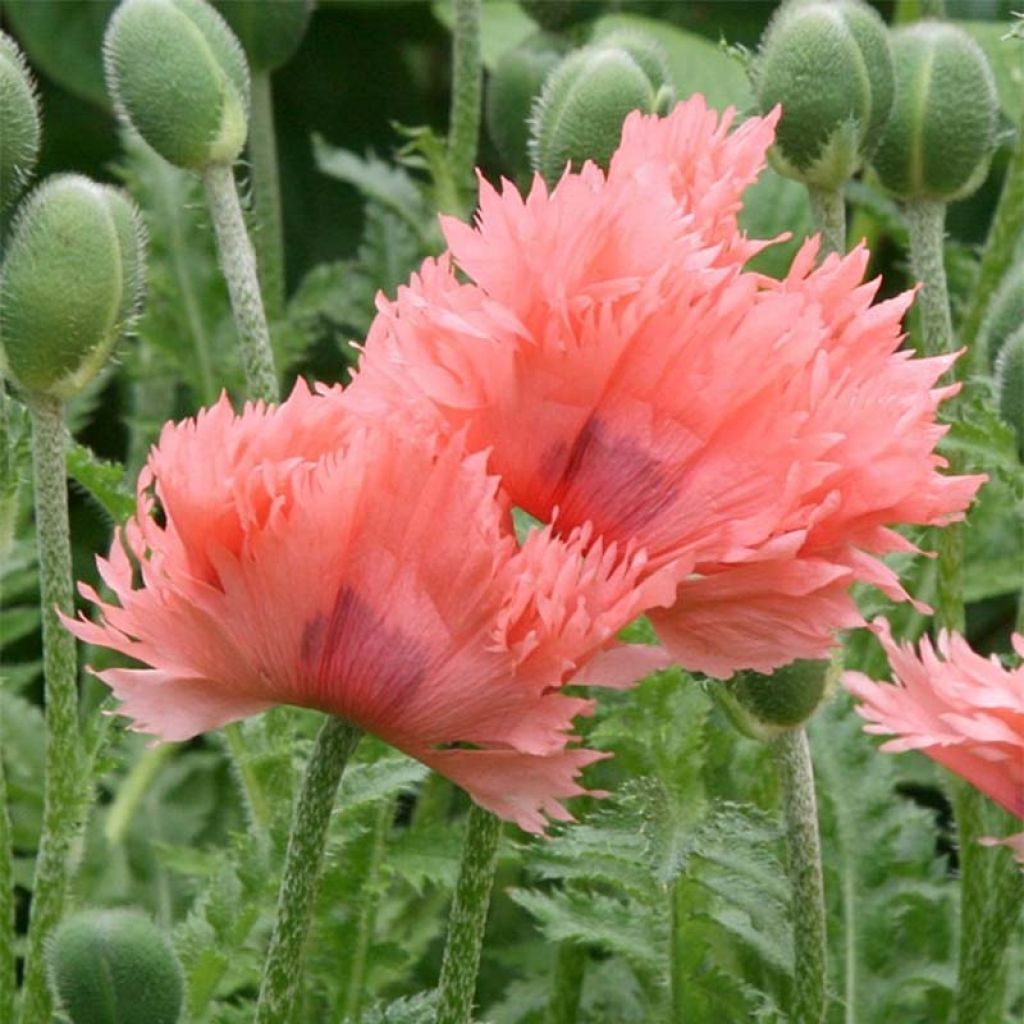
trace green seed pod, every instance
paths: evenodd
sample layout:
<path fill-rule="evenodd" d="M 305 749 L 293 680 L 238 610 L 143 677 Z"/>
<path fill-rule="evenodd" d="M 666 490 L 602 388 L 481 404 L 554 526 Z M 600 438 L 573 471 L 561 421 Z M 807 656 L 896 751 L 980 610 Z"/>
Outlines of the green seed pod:
<path fill-rule="evenodd" d="M 41 120 L 35 84 L 22 53 L 14 41 L 4 33 L 0 31 L 0 133 L 2 140 L 0 147 L 0 211 L 8 207 L 22 191 L 31 178 L 37 161 L 41 137 Z"/>
<path fill-rule="evenodd" d="M 141 219 L 134 205 L 120 192 L 77 175 L 63 175 L 46 180 L 22 204 L 12 230 L 0 276 L 0 369 L 26 391 L 68 398 L 80 390 L 104 365 L 117 341 L 130 329 L 141 304 L 145 270 L 144 235 Z"/>
<path fill-rule="evenodd" d="M 998 100 L 992 71 L 982 50 L 965 32 L 948 23 L 918 22 L 891 33 L 896 87 L 892 113 L 872 162 L 883 187 L 902 199 L 948 202 L 971 194 L 984 181 L 995 146 Z"/>
<path fill-rule="evenodd" d="M 505 164 L 518 175 L 529 168 L 529 121 L 534 102 L 539 93 L 548 74 L 560 61 L 568 49 L 568 44 L 550 33 L 540 32 L 530 36 L 521 45 L 504 53 L 488 83 L 485 114 L 488 132 Z"/>
<path fill-rule="evenodd" d="M 246 142 L 249 104 L 249 76 L 241 46 L 219 14 L 203 0 L 124 0 L 110 21 L 103 44 L 107 84 L 120 116 L 126 120 L 156 152 L 176 166 L 198 170 L 213 164 L 231 163 L 237 158 Z"/>
<path fill-rule="evenodd" d="M 620 141 L 623 121 L 630 112 L 638 109 L 649 113 L 664 112 L 670 104 L 673 90 L 664 80 L 652 81 L 643 66 L 651 63 L 649 46 L 643 50 L 642 63 L 621 46 L 609 47 L 600 42 L 569 55 L 550 73 L 535 104 L 531 121 L 529 148 L 534 166 L 549 184 L 555 184 L 569 163 L 576 170 L 588 159 L 606 169 Z"/>
<path fill-rule="evenodd" d="M 814 187 L 830 191 L 840 188 L 869 155 L 888 119 L 894 92 L 893 64 L 886 27 L 879 15 L 862 0 L 791 0 L 780 7 L 766 30 L 752 74 L 762 114 L 781 104 L 782 114 L 769 158 L 780 174 Z"/>
<path fill-rule="evenodd" d="M 1010 269 L 994 294 L 982 325 L 978 343 L 982 346 L 982 351 L 987 355 L 989 367 L 993 367 L 1003 347 L 1010 336 L 1024 323 L 1024 260 Z"/>
<path fill-rule="evenodd" d="M 251 68 L 255 72 L 270 72 L 282 66 L 290 60 L 297 50 L 306 32 L 314 5 L 314 0 L 216 0 L 216 7 L 243 46 Z"/>
<path fill-rule="evenodd" d="M 181 965 L 167 938 L 147 917 L 135 910 L 84 910 L 59 925 L 47 953 L 52 986 L 64 1011 L 74 1024 L 178 1024 L 184 1000 L 184 980 Z"/>
<path fill-rule="evenodd" d="M 1024 324 L 1022 324 L 1003 346 L 995 367 L 995 374 L 999 408 L 1002 417 L 1016 432 L 1019 457 L 1024 461 Z"/>
<path fill-rule="evenodd" d="M 830 693 L 834 685 L 836 672 L 827 660 L 805 660 L 794 662 L 767 676 L 752 672 L 741 672 L 726 682 L 715 686 L 712 691 L 738 730 L 752 738 L 767 742 L 786 732 L 799 728 L 811 718 Z"/>

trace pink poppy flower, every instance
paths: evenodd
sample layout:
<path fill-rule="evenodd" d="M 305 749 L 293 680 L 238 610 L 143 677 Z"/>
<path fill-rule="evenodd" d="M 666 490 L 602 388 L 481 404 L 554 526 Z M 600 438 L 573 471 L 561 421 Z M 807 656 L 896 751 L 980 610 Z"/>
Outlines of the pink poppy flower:
<path fill-rule="evenodd" d="M 573 716 L 589 712 L 591 701 L 559 692 L 563 684 L 647 604 L 671 599 L 671 582 L 644 573 L 644 556 L 592 540 L 585 528 L 560 539 L 549 529 L 533 531 L 520 549 L 515 542 L 507 500 L 486 468 L 487 453 L 466 454 L 461 437 L 441 439 L 412 430 L 369 426 L 344 413 L 335 390 L 313 395 L 302 382 L 279 408 L 250 405 L 236 416 L 226 398 L 188 422 L 166 425 L 138 485 L 138 510 L 97 564 L 117 603 L 107 603 L 88 585 L 79 589 L 101 611 L 99 622 L 65 620 L 69 629 L 84 641 L 117 650 L 147 665 L 100 672 L 137 730 L 180 741 L 283 703 L 343 716 L 456 781 L 482 806 L 530 831 L 542 831 L 546 818 L 569 818 L 560 800 L 584 792 L 576 777 L 600 753 L 571 747 Z"/>
<path fill-rule="evenodd" d="M 877 585 L 898 600 L 908 596 L 878 556 L 911 546 L 890 527 L 899 524 L 942 524 L 960 517 L 983 478 L 942 476 L 936 408 L 956 388 L 935 386 L 955 357 L 917 359 L 901 349 L 901 320 L 912 294 L 872 305 L 879 283 L 862 283 L 869 255 L 863 248 L 813 269 L 817 240 L 806 243 L 781 283 L 742 268 L 763 243 L 746 240 L 735 223 L 743 192 L 762 168 L 776 118 L 751 118 L 735 132 L 696 96 L 664 119 L 630 114 L 607 176 L 591 165 L 565 176 L 550 193 L 539 176 L 525 199 L 507 182 L 500 194 L 481 180 L 477 225 L 443 221 L 451 253 L 425 265 L 393 302 L 380 299 L 355 381 L 342 399 L 356 412 L 374 418 L 398 407 L 449 431 L 465 431 L 471 448 L 492 448 L 492 463 L 514 503 L 567 531 L 589 522 L 604 542 L 635 543 L 648 551 L 652 571 L 676 563 L 676 600 L 650 616 L 671 660 L 722 678 L 739 669 L 771 670 L 794 659 L 825 657 L 837 629 L 864 624 L 848 592 L 856 580 Z"/>
<path fill-rule="evenodd" d="M 888 752 L 919 750 L 970 783 L 1016 817 L 1024 820 L 1024 665 L 1008 671 L 995 657 L 987 659 L 973 652 L 962 636 L 941 632 L 937 652 L 928 638 L 921 639 L 919 655 L 910 644 L 895 643 L 888 622 L 879 618 L 872 624 L 888 655 L 894 678 L 893 684 L 875 682 L 858 672 L 844 672 L 843 685 L 861 702 L 856 709 L 868 722 L 865 732 L 896 737 L 883 743 L 879 749 Z M 1004 840 L 986 840 L 1009 845 L 1024 864 L 1024 832 Z M 1013 636 L 1013 646 L 1019 656 L 1024 657 L 1024 635 Z"/>

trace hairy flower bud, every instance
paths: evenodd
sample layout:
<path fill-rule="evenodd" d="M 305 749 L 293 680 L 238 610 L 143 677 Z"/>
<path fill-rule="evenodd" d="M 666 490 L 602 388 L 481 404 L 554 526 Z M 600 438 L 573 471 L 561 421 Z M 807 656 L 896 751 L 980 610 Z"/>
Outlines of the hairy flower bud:
<path fill-rule="evenodd" d="M 992 298 L 981 329 L 979 344 L 983 346 L 982 350 L 987 356 L 989 366 L 993 366 L 998 358 L 1003 347 L 1009 338 L 1024 322 L 1024 260 L 1009 270 Z"/>
<path fill-rule="evenodd" d="M 39 106 L 34 82 L 20 49 L 10 37 L 0 31 L 0 134 L 3 140 L 0 146 L 0 210 L 4 209 L 16 199 L 32 176 L 38 157 L 41 135 Z"/>
<path fill-rule="evenodd" d="M 731 679 L 714 687 L 713 693 L 738 729 L 748 737 L 768 742 L 786 732 L 799 728 L 809 720 L 824 701 L 833 688 L 835 674 L 827 660 L 804 660 L 794 662 L 767 676 L 752 672 L 740 672 Z"/>
<path fill-rule="evenodd" d="M 62 1007 L 73 1024 L 175 1024 L 179 1021 L 184 1000 L 184 981 L 181 965 L 167 938 L 146 916 L 134 910 L 86 910 L 68 919 L 57 929 L 48 953 L 51 982 Z"/>
<path fill-rule="evenodd" d="M 533 105 L 549 73 L 560 62 L 569 45 L 557 36 L 541 31 L 529 37 L 521 44 L 503 55 L 488 82 L 485 114 L 488 132 L 505 164 L 518 173 L 529 167 L 529 122 Z"/>
<path fill-rule="evenodd" d="M 242 45 L 253 72 L 270 72 L 282 66 L 290 60 L 297 50 L 306 32 L 315 0 L 221 0 L 216 0 L 216 7 Z"/>
<path fill-rule="evenodd" d="M 999 408 L 1001 416 L 1014 430 L 1017 436 L 1017 446 L 1020 457 L 1024 461 L 1024 324 L 1021 324 L 1004 344 L 995 365 L 995 374 Z"/>
<path fill-rule="evenodd" d="M 872 163 L 884 188 L 906 200 L 952 201 L 970 194 L 984 181 L 995 145 L 998 101 L 992 70 L 982 50 L 964 31 L 948 23 L 921 22 L 898 29 L 891 35 L 896 83 L 893 110 Z"/>
<path fill-rule="evenodd" d="M 648 113 L 666 112 L 674 96 L 665 60 L 657 44 L 632 33 L 612 36 L 567 56 L 549 75 L 534 106 L 529 146 L 534 165 L 550 185 L 556 182 L 570 163 L 577 170 L 587 159 L 607 169 L 612 154 L 619 145 L 623 120 L 632 111 L 638 109 Z"/>
<path fill-rule="evenodd" d="M 862 0 L 791 0 L 779 8 L 766 31 L 754 69 L 757 98 L 763 114 L 780 104 L 783 112 L 769 158 L 779 173 L 812 186 L 829 190 L 840 188 L 870 154 L 888 118 L 894 91 L 893 65 L 886 28 L 880 16 Z"/>
<path fill-rule="evenodd" d="M 203 0 L 124 0 L 110 21 L 104 41 L 104 55 L 107 84 L 119 112 L 154 150 L 174 165 L 197 170 L 213 164 L 234 162 L 246 142 L 249 104 L 249 76 L 241 46 L 219 14 Z"/>
<path fill-rule="evenodd" d="M 22 204 L 11 234 L 0 275 L 0 320 L 2 324 L 1 363 L 6 374 L 27 391 L 67 398 L 81 389 L 105 363 L 118 339 L 130 328 L 141 302 L 144 278 L 144 231 L 136 208 L 121 192 L 78 175 L 63 175 L 46 180 Z"/>

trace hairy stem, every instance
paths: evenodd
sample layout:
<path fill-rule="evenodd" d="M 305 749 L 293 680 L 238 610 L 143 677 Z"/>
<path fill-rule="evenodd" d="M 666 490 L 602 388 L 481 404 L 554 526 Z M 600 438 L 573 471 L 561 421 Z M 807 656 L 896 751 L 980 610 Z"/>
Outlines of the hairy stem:
<path fill-rule="evenodd" d="M 280 394 L 257 272 L 255 254 L 245 226 L 232 168 L 225 164 L 214 164 L 203 171 L 203 181 L 217 239 L 221 267 L 227 283 L 234 316 L 239 335 L 241 355 L 249 396 L 269 402 L 278 402 Z"/>
<path fill-rule="evenodd" d="M 61 919 L 70 875 L 71 846 L 79 826 L 82 755 L 79 742 L 77 667 L 74 637 L 58 622 L 57 610 L 73 615 L 73 591 L 66 474 L 64 409 L 61 399 L 31 394 L 28 400 L 33 429 L 32 447 L 43 636 L 46 720 L 46 746 L 43 824 L 35 870 L 20 1019 L 26 1024 L 50 1020 L 51 998 L 47 987 L 44 954 L 46 940 Z"/>
<path fill-rule="evenodd" d="M 298 992 L 302 973 L 303 946 L 309 930 L 333 806 L 344 769 L 361 736 L 360 729 L 334 716 L 328 718 L 318 733 L 297 800 L 278 899 L 277 915 L 264 967 L 254 1024 L 287 1024 Z"/>
<path fill-rule="evenodd" d="M 551 995 L 545 1018 L 545 1024 L 576 1024 L 585 973 L 587 957 L 586 948 L 569 941 L 564 941 L 559 945 L 555 961 Z"/>
<path fill-rule="evenodd" d="M 285 282 L 283 236 L 280 190 L 271 80 L 269 71 L 253 71 L 251 78 L 251 108 L 249 142 L 249 153 L 252 170 L 254 196 L 253 209 L 256 226 L 254 240 L 264 303 L 269 319 L 274 320 L 280 316 L 284 306 Z"/>
<path fill-rule="evenodd" d="M 906 210 L 910 239 L 910 255 L 913 274 L 923 286 L 918 298 L 923 336 L 922 346 L 925 356 L 941 355 L 953 351 L 953 336 L 943 252 L 946 208 L 946 203 L 927 200 L 918 200 L 908 204 Z"/>
<path fill-rule="evenodd" d="M 1005 955 L 1024 903 L 1024 876 L 1008 851 L 986 849 L 977 842 L 980 837 L 999 830 L 991 825 L 988 798 L 961 779 L 954 779 L 953 799 L 957 823 L 961 879 L 960 930 L 960 950 L 956 1004 L 956 1024 L 999 1024 L 1004 1020 L 1003 1011 Z"/>
<path fill-rule="evenodd" d="M 821 248 L 818 255 L 818 261 L 822 262 L 826 256 L 833 252 L 843 255 L 846 251 L 846 215 L 844 195 L 841 189 L 826 190 L 808 186 L 812 218 L 815 229 L 821 234 Z"/>
<path fill-rule="evenodd" d="M 914 275 L 923 284 L 919 299 L 923 337 L 923 351 L 926 356 L 944 355 L 955 350 L 943 254 L 946 205 L 940 202 L 920 200 L 907 205 L 907 214 L 910 236 L 911 262 Z M 954 523 L 939 531 L 937 541 L 938 559 L 936 621 L 940 627 L 962 632 L 964 628 L 963 583 L 964 538 L 962 524 Z M 951 471 L 956 472 L 960 468 L 955 459 L 951 461 Z"/>
<path fill-rule="evenodd" d="M 440 974 L 437 1024 L 467 1024 L 471 1019 L 478 970 L 496 866 L 501 823 L 494 815 L 473 803 L 468 816 L 459 875 L 450 912 L 447 937 Z"/>
<path fill-rule="evenodd" d="M 784 734 L 771 744 L 780 783 L 786 829 L 787 866 L 791 887 L 791 912 L 794 930 L 794 987 L 790 1019 L 793 1024 L 823 1024 L 826 1006 L 826 925 L 821 857 L 813 768 L 806 732 L 802 727 Z"/>
<path fill-rule="evenodd" d="M 454 0 L 453 76 L 448 139 L 449 161 L 457 188 L 471 190 L 480 128 L 483 67 L 481 53 L 481 0 Z"/>
<path fill-rule="evenodd" d="M 1018 243 L 1024 235 L 1024 118 L 1018 125 L 1017 141 L 1006 171 L 999 200 L 989 230 L 979 267 L 978 279 L 971 293 L 968 306 L 959 330 L 961 343 L 969 349 L 967 359 L 958 362 L 957 368 L 964 377 L 969 370 L 978 373 L 988 373 L 988 353 L 975 344 L 992 296 L 1013 260 Z"/>

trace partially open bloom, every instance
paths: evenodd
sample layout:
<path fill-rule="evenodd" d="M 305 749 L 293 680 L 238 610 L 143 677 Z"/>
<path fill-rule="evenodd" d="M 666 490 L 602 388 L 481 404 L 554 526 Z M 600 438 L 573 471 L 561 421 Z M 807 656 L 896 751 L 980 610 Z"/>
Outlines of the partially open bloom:
<path fill-rule="evenodd" d="M 237 417 L 225 398 L 190 422 L 166 425 L 138 485 L 138 508 L 98 567 L 118 603 L 106 603 L 87 585 L 80 590 L 101 612 L 100 622 L 67 621 L 78 638 L 128 654 L 149 667 L 109 669 L 100 673 L 138 730 L 179 741 L 282 703 L 310 707 L 346 718 L 455 780 L 481 805 L 531 831 L 541 831 L 546 817 L 568 818 L 560 799 L 583 792 L 576 776 L 601 754 L 569 746 L 573 716 L 589 711 L 590 701 L 559 692 L 564 683 L 646 605 L 671 599 L 671 583 L 642 573 L 644 556 L 592 540 L 585 528 L 560 539 L 548 529 L 535 531 L 517 548 L 507 502 L 486 467 L 487 453 L 466 454 L 463 440 L 361 423 L 343 411 L 336 390 L 314 395 L 301 383 L 280 407 L 249 406 Z"/>
<path fill-rule="evenodd" d="M 886 621 L 879 618 L 873 627 L 888 654 L 895 684 L 877 683 L 858 672 L 844 672 L 843 684 L 861 703 L 856 708 L 867 721 L 866 732 L 894 736 L 879 748 L 889 752 L 919 750 L 963 778 L 1015 816 L 1024 820 L 1024 665 L 1008 671 L 996 658 L 987 659 L 972 651 L 963 636 L 942 632 L 935 650 L 928 638 L 921 639 L 919 655 L 910 644 L 896 644 Z M 1024 832 L 1004 840 L 1024 864 Z M 1024 658 L 1024 636 L 1017 634 L 1012 638 L 1016 653 Z"/>
<path fill-rule="evenodd" d="M 862 283 L 869 254 L 862 248 L 813 270 L 817 241 L 806 243 L 781 283 L 742 268 L 765 243 L 745 239 L 735 222 L 743 191 L 758 176 L 777 118 L 751 118 L 734 132 L 696 96 L 663 119 L 630 114 L 607 176 L 592 166 L 565 175 L 550 193 L 538 177 L 525 201 L 507 182 L 500 194 L 482 181 L 477 226 L 443 222 L 451 254 L 427 264 L 393 302 L 380 301 L 355 381 L 344 398 L 351 409 L 374 418 L 398 407 L 451 432 L 465 431 L 471 448 L 493 448 L 492 466 L 516 505 L 566 531 L 592 521 L 597 538 L 647 549 L 652 571 L 675 563 L 677 588 L 672 607 L 652 610 L 651 618 L 673 661 L 722 678 L 741 668 L 765 672 L 796 659 L 826 657 L 835 630 L 863 623 L 848 592 L 855 580 L 878 585 L 896 599 L 908 596 L 878 555 L 910 547 L 891 525 L 945 523 L 960 517 L 983 478 L 942 476 L 936 408 L 955 388 L 935 385 L 955 357 L 916 359 L 901 349 L 901 324 L 911 293 L 872 306 L 878 282 Z M 453 263 L 472 280 L 459 281 Z"/>

